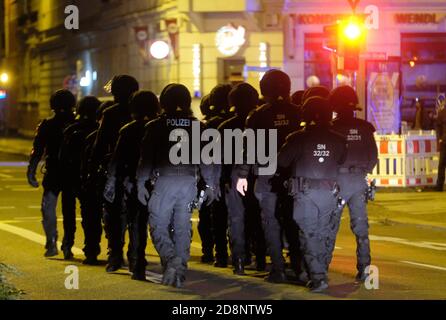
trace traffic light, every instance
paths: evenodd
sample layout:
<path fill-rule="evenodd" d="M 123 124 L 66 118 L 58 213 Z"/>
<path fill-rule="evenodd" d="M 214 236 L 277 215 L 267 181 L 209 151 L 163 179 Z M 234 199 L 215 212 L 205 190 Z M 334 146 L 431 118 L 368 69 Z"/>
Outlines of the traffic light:
<path fill-rule="evenodd" d="M 354 17 L 353 17 L 348 20 L 341 23 L 340 28 L 342 47 L 340 54 L 344 57 L 344 70 L 349 70 L 354 71 L 359 69 L 359 56 L 360 50 L 364 40 L 365 33 L 364 24 L 360 22 Z"/>
<path fill-rule="evenodd" d="M 323 44 L 323 48 L 337 54 L 335 55 L 343 61 L 343 67 L 340 69 L 354 71 L 359 69 L 359 55 L 361 47 L 364 42 L 365 34 L 365 30 L 364 23 L 359 20 L 355 15 L 346 20 L 339 21 L 335 24 L 325 26 L 323 30 L 325 39 Z"/>

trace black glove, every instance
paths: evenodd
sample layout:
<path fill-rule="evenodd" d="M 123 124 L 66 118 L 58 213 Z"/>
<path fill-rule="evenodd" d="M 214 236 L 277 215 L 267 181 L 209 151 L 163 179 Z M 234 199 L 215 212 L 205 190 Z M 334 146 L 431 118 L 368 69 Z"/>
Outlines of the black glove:
<path fill-rule="evenodd" d="M 206 186 L 205 193 L 206 205 L 208 206 L 212 204 L 216 199 L 217 198 L 216 193 L 214 188 L 209 186 Z"/>
<path fill-rule="evenodd" d="M 113 203 L 115 198 L 115 193 L 116 179 L 113 177 L 109 177 L 106 182 L 104 189 L 103 196 L 106 201 L 110 203 Z"/>
<path fill-rule="evenodd" d="M 35 169 L 28 167 L 27 174 L 27 178 L 29 185 L 33 187 L 34 188 L 38 188 L 39 186 L 39 184 L 36 178 L 36 174 Z"/>
<path fill-rule="evenodd" d="M 273 177 L 269 179 L 269 182 L 271 186 L 271 191 L 274 192 L 279 193 L 284 192 L 286 191 L 285 186 L 284 184 L 286 179 L 281 175 L 276 173 Z"/>
<path fill-rule="evenodd" d="M 138 181 L 137 185 L 137 189 L 138 199 L 141 204 L 145 206 L 147 206 L 150 196 L 149 192 L 146 187 L 144 182 Z"/>

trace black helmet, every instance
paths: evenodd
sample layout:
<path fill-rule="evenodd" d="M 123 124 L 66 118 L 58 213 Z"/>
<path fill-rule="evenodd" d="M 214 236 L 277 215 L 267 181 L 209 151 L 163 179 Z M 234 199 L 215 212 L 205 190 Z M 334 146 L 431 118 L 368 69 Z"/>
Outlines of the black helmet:
<path fill-rule="evenodd" d="M 345 85 L 336 88 L 331 91 L 329 98 L 329 103 L 333 110 L 338 113 L 344 110 L 349 111 L 354 111 L 362 109 L 358 107 L 359 101 L 356 93 L 352 87 Z"/>
<path fill-rule="evenodd" d="M 111 92 L 112 94 L 118 102 L 128 102 L 131 95 L 135 92 L 139 90 L 139 85 L 137 81 L 134 77 L 127 75 L 118 75 L 113 78 L 111 86 Z"/>
<path fill-rule="evenodd" d="M 211 112 L 210 107 L 211 106 L 210 101 L 210 94 L 206 95 L 201 99 L 200 106 L 200 111 L 203 116 L 207 117 L 211 116 Z"/>
<path fill-rule="evenodd" d="M 275 99 L 280 97 L 284 98 L 288 98 L 290 94 L 291 86 L 291 81 L 288 75 L 284 72 L 280 70 L 273 69 L 266 72 L 262 78 L 260 82 L 261 94 L 265 97 L 269 97 Z"/>
<path fill-rule="evenodd" d="M 86 96 L 79 101 L 77 109 L 77 113 L 80 117 L 81 118 L 92 119 L 94 120 L 96 118 L 97 112 L 101 104 L 101 103 L 96 97 L 92 96 Z"/>
<path fill-rule="evenodd" d="M 315 96 L 316 97 L 311 97 L 306 100 L 303 105 L 304 120 L 309 124 L 312 120 L 316 123 L 329 123 L 332 119 L 332 111 L 330 107 L 327 99 L 321 97 Z"/>
<path fill-rule="evenodd" d="M 76 105 L 76 99 L 74 95 L 68 90 L 64 89 L 60 89 L 51 95 L 50 100 L 50 108 L 56 112 L 71 112 Z"/>
<path fill-rule="evenodd" d="M 291 97 L 291 102 L 296 105 L 302 105 L 303 102 L 302 99 L 303 96 L 305 91 L 303 90 L 299 90 L 295 92 L 294 92 Z"/>
<path fill-rule="evenodd" d="M 243 115 L 247 115 L 251 110 L 255 109 L 259 102 L 259 95 L 257 91 L 254 87 L 247 83 L 240 83 L 235 86 L 229 93 L 229 99 L 231 106 L 235 106 L 236 113 Z"/>
<path fill-rule="evenodd" d="M 322 86 L 315 86 L 313 87 L 307 88 L 303 94 L 302 99 L 302 105 L 308 98 L 313 97 L 320 97 L 325 98 L 327 99 L 330 93 L 330 92 L 326 87 Z"/>
<path fill-rule="evenodd" d="M 135 119 L 142 119 L 146 117 L 151 119 L 155 117 L 159 112 L 160 108 L 158 98 L 154 93 L 150 91 L 142 90 L 143 91 L 138 91 L 133 94 L 130 100 L 129 104 L 131 113 Z"/>
<path fill-rule="evenodd" d="M 184 85 L 180 84 L 169 84 L 163 91 L 160 97 L 160 102 L 162 106 L 166 112 L 175 112 L 179 107 L 183 111 L 190 111 L 192 99 L 189 91 Z"/>
<path fill-rule="evenodd" d="M 232 89 L 232 86 L 228 84 L 219 84 L 213 88 L 210 94 L 210 109 L 212 113 L 216 115 L 224 111 L 228 112 L 230 108 L 229 107 L 229 94 Z"/>

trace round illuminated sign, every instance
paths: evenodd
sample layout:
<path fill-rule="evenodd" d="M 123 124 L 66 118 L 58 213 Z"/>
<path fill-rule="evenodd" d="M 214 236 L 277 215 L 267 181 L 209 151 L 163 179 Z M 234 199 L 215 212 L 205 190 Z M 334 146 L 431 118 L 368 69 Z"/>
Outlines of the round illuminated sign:
<path fill-rule="evenodd" d="M 153 58 L 158 59 L 162 59 L 166 58 L 169 54 L 170 52 L 170 48 L 167 42 L 160 40 L 152 43 L 152 45 L 150 47 L 150 52 Z"/>
<path fill-rule="evenodd" d="M 217 32 L 216 37 L 216 46 L 220 53 L 226 56 L 232 56 L 236 54 L 240 49 L 242 45 L 246 42 L 245 35 L 245 29 L 241 25 L 237 28 L 231 25 L 220 28 Z"/>

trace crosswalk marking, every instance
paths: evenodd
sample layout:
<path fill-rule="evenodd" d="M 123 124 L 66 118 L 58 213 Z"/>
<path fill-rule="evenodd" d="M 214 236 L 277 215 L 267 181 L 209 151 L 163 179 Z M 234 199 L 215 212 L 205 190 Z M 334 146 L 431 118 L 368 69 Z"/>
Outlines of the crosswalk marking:
<path fill-rule="evenodd" d="M 442 243 L 438 243 L 419 241 L 421 242 L 407 240 L 407 239 L 398 238 L 394 237 L 380 236 L 370 235 L 369 238 L 373 241 L 380 241 L 391 242 L 393 243 L 406 245 L 416 247 L 442 251 L 446 251 L 446 244 Z"/>
<path fill-rule="evenodd" d="M 432 265 L 420 263 L 409 261 L 400 261 L 400 262 L 417 266 L 419 266 L 434 269 L 444 271 L 446 271 L 446 267 L 443 267 Z"/>
<path fill-rule="evenodd" d="M 26 229 L 15 226 L 2 222 L 0 222 L 0 230 L 2 230 L 19 236 L 39 244 L 44 245 L 46 244 L 46 240 L 45 236 L 43 236 L 37 233 L 30 231 Z M 83 251 L 77 247 L 73 247 L 72 250 L 73 254 L 78 255 L 83 255 Z M 59 249 L 62 244 L 59 240 L 58 245 Z"/>

